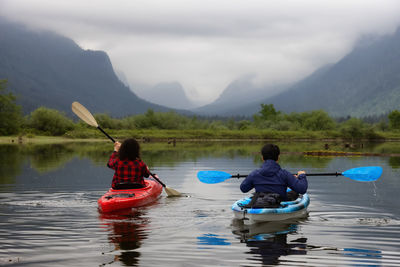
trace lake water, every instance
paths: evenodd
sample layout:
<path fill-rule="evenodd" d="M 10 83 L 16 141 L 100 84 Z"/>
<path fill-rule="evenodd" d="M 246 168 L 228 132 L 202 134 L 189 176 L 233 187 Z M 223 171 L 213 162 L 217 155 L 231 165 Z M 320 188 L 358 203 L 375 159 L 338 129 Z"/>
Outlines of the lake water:
<path fill-rule="evenodd" d="M 381 153 L 381 156 L 333 157 L 313 157 L 294 152 L 324 149 L 324 143 L 278 143 L 283 153 L 280 162 L 281 166 L 293 172 L 304 170 L 309 173 L 342 171 L 359 166 L 382 166 L 383 174 L 377 182 L 359 182 L 343 177 L 309 177 L 309 194 L 311 199 L 308 218 L 297 221 L 259 224 L 254 226 L 245 226 L 234 220 L 231 208 L 233 202 L 245 196 L 239 189 L 240 180 L 232 179 L 213 185 L 200 183 L 195 175 L 201 170 L 220 170 L 235 174 L 246 174 L 261 165 L 259 150 L 263 143 L 230 142 L 196 143 L 142 143 L 142 158 L 166 185 L 182 193 L 184 197 L 168 198 L 164 192 L 157 202 L 149 206 L 133 210 L 129 214 L 104 216 L 97 211 L 97 199 L 108 190 L 114 172 L 105 166 L 112 147 L 112 143 L 72 143 L 56 145 L 0 145 L 0 265 L 23 266 L 280 266 L 400 266 L 400 158 L 396 154 L 400 153 L 400 143 L 365 144 L 351 150 L 340 144 L 330 144 L 330 149 L 338 151 L 355 151 Z"/>

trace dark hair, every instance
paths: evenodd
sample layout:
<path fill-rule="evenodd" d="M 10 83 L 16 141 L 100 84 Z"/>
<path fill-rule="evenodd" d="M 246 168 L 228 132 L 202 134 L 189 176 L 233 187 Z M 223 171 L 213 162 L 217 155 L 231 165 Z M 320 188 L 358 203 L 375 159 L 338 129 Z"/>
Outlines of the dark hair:
<path fill-rule="evenodd" d="M 133 161 L 140 157 L 140 148 L 139 144 L 135 139 L 131 138 L 130 139 L 126 139 L 122 144 L 119 150 L 119 156 L 120 160 L 131 160 Z"/>
<path fill-rule="evenodd" d="M 280 154 L 280 150 L 278 146 L 273 144 L 267 144 L 261 149 L 261 153 L 262 155 L 264 160 L 268 160 L 268 159 L 272 160 L 277 161 Z"/>

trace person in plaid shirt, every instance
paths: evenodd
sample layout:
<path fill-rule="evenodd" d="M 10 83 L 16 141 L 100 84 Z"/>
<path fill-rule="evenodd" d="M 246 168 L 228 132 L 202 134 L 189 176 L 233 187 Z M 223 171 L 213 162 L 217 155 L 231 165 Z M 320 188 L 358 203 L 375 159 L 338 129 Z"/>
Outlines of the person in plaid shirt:
<path fill-rule="evenodd" d="M 115 189 L 140 188 L 145 186 L 144 176 L 149 178 L 150 172 L 147 166 L 140 158 L 140 147 L 138 142 L 135 139 L 131 138 L 126 140 L 122 144 L 119 142 L 114 142 L 114 151 L 111 155 L 107 164 L 107 166 L 115 171 L 112 182 L 112 188 Z"/>

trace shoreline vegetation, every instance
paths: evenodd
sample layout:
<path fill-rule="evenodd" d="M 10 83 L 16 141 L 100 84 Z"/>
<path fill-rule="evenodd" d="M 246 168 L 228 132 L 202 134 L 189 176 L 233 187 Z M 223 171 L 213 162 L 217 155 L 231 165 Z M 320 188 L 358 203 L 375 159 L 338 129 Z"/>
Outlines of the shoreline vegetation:
<path fill-rule="evenodd" d="M 162 146 L 163 150 L 174 151 L 177 149 L 187 149 L 189 144 L 195 144 L 199 146 L 205 146 L 209 147 L 212 143 L 221 145 L 225 147 L 236 146 L 254 147 L 258 142 L 283 142 L 289 144 L 296 141 L 300 148 L 281 153 L 287 155 L 303 155 L 307 157 L 355 157 L 366 156 L 393 157 L 400 158 L 400 138 L 386 140 L 360 140 L 330 139 L 325 138 L 321 139 L 298 138 L 293 139 L 265 138 L 263 139 L 249 138 L 230 139 L 226 138 L 213 138 L 212 136 L 208 138 L 186 138 L 182 136 L 174 138 L 166 137 L 161 137 L 160 131 L 152 131 L 158 134 L 153 136 L 147 131 L 146 137 L 138 138 L 140 135 L 135 136 L 139 142 L 146 143 L 146 147 L 151 150 L 156 147 Z M 62 136 L 0 136 L 0 145 L 22 146 L 63 145 L 69 146 L 72 145 L 88 144 L 92 147 L 106 146 L 111 143 L 110 140 L 102 135 L 88 138 L 74 138 Z M 116 140 L 123 140 L 126 136 L 120 135 L 116 132 Z M 372 143 L 374 147 L 381 147 L 371 150 L 370 147 Z M 369 147 L 364 151 L 364 144 Z M 257 154 L 259 152 L 251 152 Z"/>
<path fill-rule="evenodd" d="M 167 142 L 171 144 L 178 142 L 229 141 L 233 142 L 238 141 L 287 141 L 308 142 L 312 141 L 325 142 L 341 142 L 350 146 L 355 143 L 366 142 L 400 142 L 400 132 L 395 131 L 391 132 L 375 132 L 374 138 L 349 138 L 343 137 L 339 131 L 287 131 L 265 130 L 169 130 L 123 130 L 105 129 L 109 134 L 117 140 L 121 140 L 132 137 L 141 142 Z M 27 143 L 44 144 L 74 142 L 110 142 L 98 129 L 82 128 L 70 131 L 61 136 L 36 135 L 32 134 L 23 134 L 7 136 L 0 136 L 0 144 L 22 144 Z"/>
<path fill-rule="evenodd" d="M 276 110 L 273 104 L 260 104 L 260 111 L 251 117 L 212 117 L 180 114 L 174 111 L 158 112 L 150 109 L 146 112 L 121 118 L 114 118 L 107 114 L 94 114 L 96 122 L 114 138 L 120 140 L 127 138 L 135 138 L 143 142 L 166 141 L 170 143 L 185 141 L 263 141 L 267 140 L 286 141 L 333 141 L 353 144 L 367 141 L 369 142 L 400 141 L 400 110 L 394 110 L 386 115 L 366 118 L 357 118 L 349 116 L 345 118 L 333 118 L 325 110 L 286 113 Z M 0 143 L 47 143 L 75 141 L 99 141 L 105 138 L 101 132 L 81 121 L 75 115 L 71 118 L 67 116 L 61 111 L 44 107 L 39 107 L 26 116 L 22 115 L 22 106 L 16 105 L 16 97 L 10 93 L 4 93 L 6 88 L 6 80 L 0 80 L 0 138 Z"/>

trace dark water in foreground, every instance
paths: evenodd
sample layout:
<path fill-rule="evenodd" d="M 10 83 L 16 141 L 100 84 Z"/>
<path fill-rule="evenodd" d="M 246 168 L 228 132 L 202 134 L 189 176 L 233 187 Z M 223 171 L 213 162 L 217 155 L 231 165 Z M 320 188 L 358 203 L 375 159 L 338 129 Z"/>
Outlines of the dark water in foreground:
<path fill-rule="evenodd" d="M 375 183 L 364 183 L 341 177 L 309 177 L 309 192 L 311 199 L 308 218 L 299 221 L 268 223 L 247 227 L 234 220 L 230 207 L 234 201 L 244 196 L 238 189 L 240 181 L 233 179 L 215 185 L 201 184 L 195 174 L 200 170 L 218 170 L 246 174 L 261 164 L 258 153 L 261 143 L 203 143 L 199 144 L 177 143 L 176 148 L 166 144 L 142 143 L 144 161 L 157 173 L 168 186 L 182 192 L 184 196 L 177 198 L 167 198 L 165 192 L 155 204 L 137 209 L 123 216 L 103 216 L 97 212 L 97 199 L 108 189 L 112 176 L 112 171 L 104 167 L 113 144 L 79 144 L 30 146 L 0 145 L 0 265 L 23 266 L 268 266 L 276 265 L 289 266 L 400 266 L 400 160 L 397 156 L 351 157 L 307 157 L 297 154 L 282 154 L 280 165 L 294 172 L 301 168 L 309 172 L 322 172 L 343 171 L 354 167 L 378 165 L 384 168 L 383 176 Z M 365 145 L 357 151 L 384 153 L 399 153 L 400 145 L 396 143 Z M 281 143 L 282 151 L 300 151 L 320 149 L 324 145 L 317 143 L 287 144 Z M 331 148 L 338 150 L 345 150 L 339 144 Z"/>

